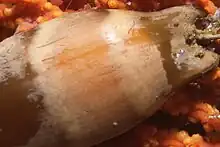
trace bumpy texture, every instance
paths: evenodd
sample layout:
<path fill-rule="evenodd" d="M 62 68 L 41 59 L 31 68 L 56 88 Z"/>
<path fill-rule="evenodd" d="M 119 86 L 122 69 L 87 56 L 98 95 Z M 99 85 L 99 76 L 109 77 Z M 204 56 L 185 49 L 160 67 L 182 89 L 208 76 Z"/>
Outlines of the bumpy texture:
<path fill-rule="evenodd" d="M 24 31 L 25 31 L 32 28 L 38 24 L 54 18 L 62 15 L 63 11 L 57 6 L 52 4 L 46 0 L 0 0 L 0 31 L 6 33 L 1 34 L 0 39 L 1 40 L 9 36 L 10 32 L 10 30 L 8 35 L 4 30 L 9 29 L 15 31 L 18 26 L 17 32 Z"/>

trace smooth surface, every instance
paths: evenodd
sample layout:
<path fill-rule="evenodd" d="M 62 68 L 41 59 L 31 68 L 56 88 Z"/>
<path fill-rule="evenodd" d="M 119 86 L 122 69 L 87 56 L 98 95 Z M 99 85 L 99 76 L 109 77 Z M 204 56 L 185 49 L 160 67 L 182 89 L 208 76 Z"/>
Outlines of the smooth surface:
<path fill-rule="evenodd" d="M 84 12 L 72 13 L 45 23 L 34 30 L 8 38 L 0 43 L 0 77 L 1 81 L 0 88 L 0 129 L 0 146 L 45 147 L 58 147 L 62 146 L 87 147 L 102 142 L 125 132 L 153 114 L 167 99 L 167 95 L 177 88 L 193 79 L 197 76 L 210 70 L 218 64 L 218 55 L 205 50 L 203 58 L 194 57 L 197 53 L 204 50 L 197 46 L 193 48 L 186 45 L 184 35 L 193 30 L 192 24 L 197 16 L 202 13 L 194 8 L 185 6 L 172 8 L 159 12 L 149 13 L 115 10 L 89 10 Z M 181 54 L 181 56 L 172 56 Z M 19 136 L 18 138 L 12 136 Z"/>

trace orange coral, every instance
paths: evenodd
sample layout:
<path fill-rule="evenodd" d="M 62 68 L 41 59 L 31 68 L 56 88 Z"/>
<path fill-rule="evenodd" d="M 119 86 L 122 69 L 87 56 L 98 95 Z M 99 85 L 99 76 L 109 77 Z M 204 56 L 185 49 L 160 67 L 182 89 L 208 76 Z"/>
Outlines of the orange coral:
<path fill-rule="evenodd" d="M 207 94 L 202 94 L 197 98 L 193 97 L 193 95 L 189 93 L 190 92 L 186 89 L 174 95 L 172 99 L 164 105 L 163 111 L 169 112 L 170 114 L 175 116 L 184 115 L 188 117 L 190 121 L 195 123 L 199 122 L 203 125 L 204 129 L 208 132 L 213 131 L 213 130 L 220 131 L 220 120 L 218 116 L 220 113 L 217 108 L 215 108 L 214 104 L 218 103 L 218 99 L 215 95 L 217 93 L 215 92 L 220 90 L 220 88 L 218 84 L 220 70 L 218 69 L 213 73 L 212 73 L 206 77 L 206 78 L 201 81 L 206 86 L 200 89 L 199 91 L 205 91 L 207 87 L 211 87 L 210 89 L 214 90 L 212 91 L 208 91 Z M 209 95 L 212 93 L 213 95 Z"/>
<path fill-rule="evenodd" d="M 100 7 L 116 8 L 119 9 L 123 8 L 139 10 L 144 11 L 148 11 L 157 10 L 169 7 L 186 4 L 189 3 L 193 3 L 195 2 L 207 11 L 208 13 L 213 14 L 214 14 L 217 8 L 214 3 L 210 0 L 174 0 L 176 1 L 168 0 L 147 0 L 149 1 L 143 0 L 95 0 L 96 5 Z"/>
<path fill-rule="evenodd" d="M 22 26 L 20 31 L 24 31 L 26 27 L 28 29 L 29 29 L 35 26 L 38 24 L 62 15 L 62 11 L 61 10 L 58 6 L 54 5 L 46 0 L 0 0 L 0 25 L 14 29 L 19 25 L 24 25 Z M 156 10 L 177 5 L 182 5 L 180 4 L 188 3 L 189 0 L 165 1 L 159 0 L 156 1 L 152 0 L 148 1 L 142 0 L 129 0 L 131 1 L 123 0 L 94 0 L 94 3 L 99 7 L 104 7 L 118 9 L 126 9 L 143 10 L 147 11 Z M 197 3 L 201 6 L 208 12 L 212 14 L 216 11 L 216 7 L 212 1 L 208 0 L 197 0 Z M 59 4 L 63 4 L 61 3 L 67 4 L 67 8 L 73 5 L 71 0 L 66 1 L 62 2 L 62 0 L 60 0 Z M 85 3 L 85 0 L 82 2 L 80 2 L 80 5 Z M 74 2 L 75 3 L 79 4 L 77 3 L 79 2 Z"/>
<path fill-rule="evenodd" d="M 197 0 L 197 2 L 200 6 L 204 8 L 204 11 L 205 9 L 208 13 L 213 14 L 214 14 L 217 9 L 217 8 L 214 3 L 210 0 Z"/>
<path fill-rule="evenodd" d="M 8 27 L 14 29 L 17 27 L 15 26 L 21 25 L 20 29 L 22 29 L 19 31 L 23 31 L 26 29 L 24 28 L 29 29 L 35 26 L 39 23 L 52 19 L 61 15 L 62 15 L 62 12 L 59 7 L 56 6 L 51 4 L 51 3 L 46 0 L 0 0 L 1 3 L 2 1 L 2 4 L 0 4 L 0 24 L 6 27 Z"/>
<path fill-rule="evenodd" d="M 155 127 L 148 125 L 144 124 L 146 125 L 139 126 L 135 131 L 136 131 L 137 139 L 138 139 L 140 143 L 140 147 L 216 147 L 220 146 L 220 144 L 218 143 L 211 143 L 205 140 L 204 139 L 201 135 L 197 134 L 195 134 L 191 136 L 185 131 L 184 130 L 180 131 L 175 129 L 159 129 Z"/>

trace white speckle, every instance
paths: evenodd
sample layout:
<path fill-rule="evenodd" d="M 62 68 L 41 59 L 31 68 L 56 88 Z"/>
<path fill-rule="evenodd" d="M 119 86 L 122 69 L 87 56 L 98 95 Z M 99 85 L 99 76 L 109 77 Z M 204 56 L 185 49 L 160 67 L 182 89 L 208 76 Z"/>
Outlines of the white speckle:
<path fill-rule="evenodd" d="M 120 34 L 116 34 L 118 33 L 114 31 L 116 30 L 113 28 L 115 26 L 109 26 L 111 25 L 107 26 L 106 26 L 102 29 L 104 29 L 102 36 L 103 34 L 103 38 L 105 38 L 105 39 L 108 43 L 113 44 L 121 41 L 121 39 L 118 35 Z"/>
<path fill-rule="evenodd" d="M 113 122 L 113 126 L 118 126 L 118 122 Z"/>
<path fill-rule="evenodd" d="M 127 3 L 128 6 L 131 6 L 132 4 L 131 0 L 130 2 L 129 0 Z"/>
<path fill-rule="evenodd" d="M 220 115 L 211 115 L 210 114 L 209 119 L 220 119 Z"/>
<path fill-rule="evenodd" d="M 213 16 L 214 19 L 219 19 L 220 17 L 220 9 L 217 9 L 214 15 Z"/>
<path fill-rule="evenodd" d="M 1 129 L 0 127 L 0 134 L 3 130 L 2 127 Z"/>
<path fill-rule="evenodd" d="M 180 53 L 184 53 L 185 51 L 182 49 L 180 49 Z"/>

